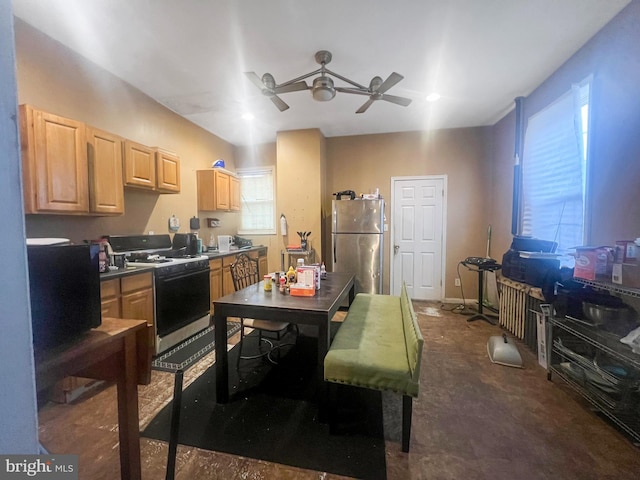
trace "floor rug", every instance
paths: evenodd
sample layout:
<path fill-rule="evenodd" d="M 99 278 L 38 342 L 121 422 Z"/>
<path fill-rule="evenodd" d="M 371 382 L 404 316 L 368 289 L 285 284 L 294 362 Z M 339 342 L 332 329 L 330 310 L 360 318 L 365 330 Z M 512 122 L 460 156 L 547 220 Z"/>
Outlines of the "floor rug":
<path fill-rule="evenodd" d="M 273 365 L 263 359 L 241 360 L 240 367 L 236 369 L 238 345 L 229 352 L 231 401 L 223 406 L 215 403 L 215 367 L 209 368 L 183 392 L 179 440 L 180 444 L 324 472 L 364 479 L 386 479 L 385 451 L 382 412 L 382 397 L 379 392 L 362 389 L 343 390 L 339 395 L 341 411 L 352 412 L 350 419 L 360 419 L 348 428 L 348 434 L 330 435 L 328 425 L 319 422 L 317 398 L 318 384 L 315 373 L 317 354 L 317 339 L 313 328 L 302 326 L 297 339 L 291 331 L 282 340 L 293 345 L 281 348 L 278 365 Z M 170 403 L 155 417 L 141 434 L 145 437 L 168 441 L 171 407 Z M 252 333 L 245 341 L 242 354 L 247 357 L 257 353 L 257 340 Z M 339 327 L 332 324 L 332 333 Z"/>

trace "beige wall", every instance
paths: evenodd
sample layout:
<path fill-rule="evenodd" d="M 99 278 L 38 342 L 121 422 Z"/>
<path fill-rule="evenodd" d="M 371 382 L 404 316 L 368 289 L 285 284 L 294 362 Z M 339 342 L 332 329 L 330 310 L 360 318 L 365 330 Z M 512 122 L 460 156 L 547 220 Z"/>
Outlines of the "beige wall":
<path fill-rule="evenodd" d="M 16 18 L 16 43 L 18 98 L 20 103 L 28 103 L 55 114 L 75 119 L 146 145 L 162 147 L 177 153 L 181 159 L 181 193 L 176 195 L 158 194 L 125 189 L 125 216 L 103 218 L 50 215 L 28 215 L 26 224 L 27 236 L 58 236 L 70 238 L 77 242 L 104 234 L 141 234 L 151 230 L 157 233 L 168 233 L 168 218 L 175 214 L 181 221 L 181 232 L 189 231 L 189 218 L 197 214 L 195 169 L 209 168 L 218 157 L 224 159 L 228 169 L 235 170 L 234 151 L 233 146 L 173 113 L 136 89 L 52 40 Z M 216 216 L 221 218 L 223 226 L 216 234 L 235 233 L 238 214 L 222 213 Z M 207 228 L 202 230 L 203 237 L 208 240 Z"/>
<path fill-rule="evenodd" d="M 450 298 L 460 298 L 460 289 L 453 286 L 458 262 L 469 256 L 484 256 L 486 252 L 488 208 L 490 204 L 490 194 L 485 186 L 489 183 L 491 140 L 489 127 L 444 130 L 427 133 L 414 132 L 327 138 L 327 192 L 332 193 L 343 190 L 355 190 L 357 194 L 368 193 L 377 187 L 387 201 L 386 212 L 387 221 L 391 225 L 391 177 L 431 175 L 448 175 L 446 251 L 446 274 L 445 297 Z M 468 272 L 463 266 L 460 270 L 466 298 L 475 298 L 477 294 L 477 274 Z M 384 275 L 384 292 L 389 292 L 390 232 L 385 234 Z M 331 241 L 325 237 L 325 243 Z"/>
<path fill-rule="evenodd" d="M 321 261 L 322 245 L 323 240 L 321 235 L 323 190 L 325 181 L 323 174 L 325 139 L 320 130 L 316 129 L 278 132 L 277 137 L 277 204 L 278 218 L 282 212 L 287 220 L 287 236 L 279 235 L 281 249 L 289 245 L 300 245 L 300 238 L 295 232 L 300 231 L 312 232 L 309 238 L 309 247 L 316 251 L 316 261 Z"/>

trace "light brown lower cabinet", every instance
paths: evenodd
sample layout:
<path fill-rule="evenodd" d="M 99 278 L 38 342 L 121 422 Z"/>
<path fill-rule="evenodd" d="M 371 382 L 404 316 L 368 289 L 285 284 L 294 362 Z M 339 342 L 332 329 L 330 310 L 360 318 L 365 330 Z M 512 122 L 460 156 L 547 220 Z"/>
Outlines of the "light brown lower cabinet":
<path fill-rule="evenodd" d="M 101 281 L 101 313 L 103 317 L 108 317 L 146 320 L 148 325 L 153 326 L 154 322 L 154 308 L 153 279 L 151 271 L 134 275 Z M 69 403 L 85 392 L 103 382 L 97 380 L 79 377 L 66 377 L 53 387 L 51 395 L 52 400 L 61 403 Z M 155 350 L 155 344 L 154 329 L 150 329 L 149 347 L 153 354 Z"/>
<path fill-rule="evenodd" d="M 217 258 L 215 259 L 211 259 L 209 263 L 210 269 L 210 313 L 213 314 L 213 301 L 223 296 L 223 269 L 222 271 L 223 259 L 221 258 Z"/>
<path fill-rule="evenodd" d="M 234 292 L 235 291 L 233 283 L 233 280 L 229 266 L 235 261 L 235 255 L 230 255 L 222 257 L 223 275 L 223 296 Z"/>

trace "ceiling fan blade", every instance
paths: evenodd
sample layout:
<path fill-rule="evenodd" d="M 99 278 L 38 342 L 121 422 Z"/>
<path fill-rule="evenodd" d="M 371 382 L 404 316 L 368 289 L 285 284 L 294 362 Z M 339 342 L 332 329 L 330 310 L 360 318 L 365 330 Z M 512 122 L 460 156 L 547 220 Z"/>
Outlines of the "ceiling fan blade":
<path fill-rule="evenodd" d="M 403 106 L 408 106 L 412 101 L 411 99 L 392 95 L 385 94 L 383 95 L 382 95 L 381 99 L 389 102 Z"/>
<path fill-rule="evenodd" d="M 270 99 L 276 106 L 281 112 L 287 110 L 289 107 L 286 103 L 277 96 L 273 95 L 269 97 Z"/>
<path fill-rule="evenodd" d="M 291 84 L 277 87 L 273 91 L 277 94 L 292 92 L 304 90 L 308 90 L 310 88 L 305 81 L 302 81 Z"/>
<path fill-rule="evenodd" d="M 395 72 L 393 72 L 376 90 L 377 93 L 384 93 L 399 82 L 405 77 Z"/>
<path fill-rule="evenodd" d="M 373 104 L 375 100 L 372 98 L 371 98 L 356 111 L 356 114 L 363 113 Z"/>
<path fill-rule="evenodd" d="M 245 72 L 245 74 L 249 80 L 251 80 L 256 86 L 262 90 L 266 87 L 265 86 L 260 77 L 254 72 Z"/>

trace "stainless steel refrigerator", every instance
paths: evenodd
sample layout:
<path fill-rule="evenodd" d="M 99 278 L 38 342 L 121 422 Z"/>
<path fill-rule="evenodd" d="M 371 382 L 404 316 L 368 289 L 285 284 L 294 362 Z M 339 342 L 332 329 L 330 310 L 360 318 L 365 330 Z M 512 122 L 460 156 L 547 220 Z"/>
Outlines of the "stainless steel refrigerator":
<path fill-rule="evenodd" d="M 383 243 L 384 221 L 384 200 L 359 200 L 333 200 L 332 207 L 332 272 L 349 272 L 355 274 L 355 293 L 382 293 L 383 277 Z"/>

